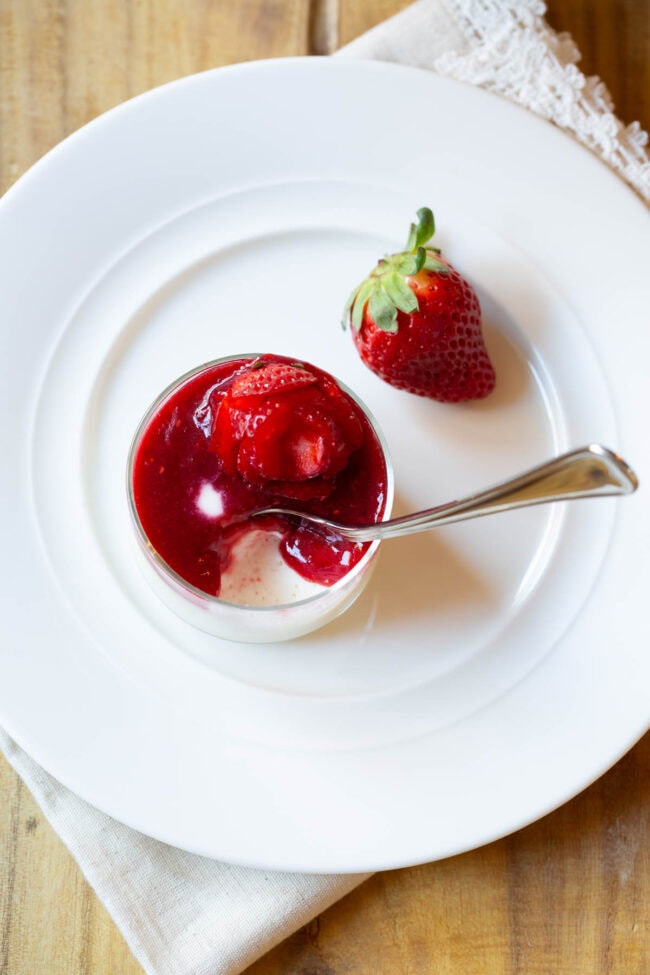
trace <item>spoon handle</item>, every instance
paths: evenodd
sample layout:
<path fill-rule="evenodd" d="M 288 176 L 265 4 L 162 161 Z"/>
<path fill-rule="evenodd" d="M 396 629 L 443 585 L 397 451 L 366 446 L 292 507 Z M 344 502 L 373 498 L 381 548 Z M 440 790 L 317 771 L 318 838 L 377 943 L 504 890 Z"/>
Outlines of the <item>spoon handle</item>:
<path fill-rule="evenodd" d="M 465 520 L 496 512 L 567 499 L 630 494 L 636 490 L 638 483 L 636 476 L 622 458 L 603 446 L 590 445 L 569 452 L 488 489 L 460 500 L 370 526 L 360 526 L 346 531 L 341 525 L 341 535 L 360 541 L 383 539 L 419 532 L 428 528 Z"/>

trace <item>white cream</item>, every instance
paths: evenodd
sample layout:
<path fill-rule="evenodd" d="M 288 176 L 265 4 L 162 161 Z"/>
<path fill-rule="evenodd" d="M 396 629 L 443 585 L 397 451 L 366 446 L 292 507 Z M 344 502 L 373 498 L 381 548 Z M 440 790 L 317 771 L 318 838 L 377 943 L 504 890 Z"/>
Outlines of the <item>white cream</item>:
<path fill-rule="evenodd" d="M 233 546 L 229 565 L 222 574 L 220 598 L 229 602 L 249 606 L 271 606 L 284 605 L 302 600 L 321 592 L 326 588 L 303 578 L 284 561 L 279 550 L 280 533 L 253 530 L 242 536 Z"/>

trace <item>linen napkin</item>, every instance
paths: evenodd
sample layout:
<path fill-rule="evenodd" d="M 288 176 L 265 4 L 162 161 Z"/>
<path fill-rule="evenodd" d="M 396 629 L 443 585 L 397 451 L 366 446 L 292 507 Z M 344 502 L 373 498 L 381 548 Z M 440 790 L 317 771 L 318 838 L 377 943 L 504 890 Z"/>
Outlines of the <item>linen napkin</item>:
<path fill-rule="evenodd" d="M 147 975 L 234 975 L 363 881 L 368 875 L 322 875 L 281 873 L 237 867 L 181 851 L 138 833 L 93 808 L 56 781 L 0 730 L 0 748 L 34 795 L 47 819 L 65 842 L 92 887 L 108 909 Z M 413 5 L 347 46 L 338 56 L 368 57 L 412 64 L 495 91 L 522 104 L 573 134 L 619 173 L 646 201 L 650 201 L 650 163 L 644 149 L 648 139 L 635 122 L 626 128 L 615 116 L 606 90 L 598 79 L 586 79 L 576 67 L 578 53 L 568 35 L 554 33 L 544 21 L 545 6 L 537 0 L 418 0 Z"/>

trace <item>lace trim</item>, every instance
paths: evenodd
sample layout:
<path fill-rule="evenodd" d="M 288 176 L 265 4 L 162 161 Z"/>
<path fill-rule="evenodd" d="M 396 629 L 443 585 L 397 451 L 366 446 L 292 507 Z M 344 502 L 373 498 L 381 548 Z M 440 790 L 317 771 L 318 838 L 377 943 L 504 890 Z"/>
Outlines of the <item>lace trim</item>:
<path fill-rule="evenodd" d="M 568 34 L 554 32 L 544 20 L 546 5 L 538 0 L 445 0 L 472 46 L 468 53 L 447 52 L 436 59 L 435 68 L 439 73 L 492 90 L 517 102 L 571 132 L 618 172 L 646 201 L 650 203 L 650 160 L 646 152 L 648 137 L 637 121 L 625 127 L 614 114 L 612 100 L 606 87 L 598 77 L 585 77 L 575 65 L 581 55 Z"/>

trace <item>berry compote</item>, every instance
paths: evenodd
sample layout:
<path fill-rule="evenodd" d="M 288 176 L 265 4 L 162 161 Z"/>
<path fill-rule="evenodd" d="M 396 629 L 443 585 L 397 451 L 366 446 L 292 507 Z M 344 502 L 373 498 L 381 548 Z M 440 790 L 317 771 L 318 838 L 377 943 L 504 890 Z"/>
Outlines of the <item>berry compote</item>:
<path fill-rule="evenodd" d="M 360 405 L 326 372 L 310 364 L 273 354 L 232 358 L 211 363 L 184 377 L 159 401 L 143 425 L 134 449 L 131 487 L 134 506 L 147 542 L 177 575 L 206 594 L 218 596 L 237 547 L 254 533 L 275 536 L 283 562 L 306 580 L 327 588 L 343 578 L 360 560 L 369 545 L 349 542 L 276 515 L 250 519 L 250 514 L 268 506 L 282 506 L 322 515 L 344 523 L 364 523 L 380 521 L 386 505 L 388 476 L 384 451 L 370 422 Z M 254 559 L 255 546 L 248 545 L 246 559 Z"/>

